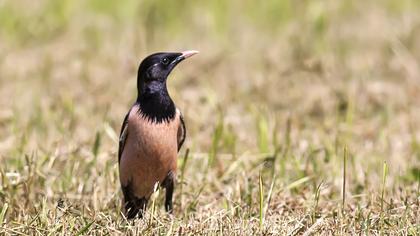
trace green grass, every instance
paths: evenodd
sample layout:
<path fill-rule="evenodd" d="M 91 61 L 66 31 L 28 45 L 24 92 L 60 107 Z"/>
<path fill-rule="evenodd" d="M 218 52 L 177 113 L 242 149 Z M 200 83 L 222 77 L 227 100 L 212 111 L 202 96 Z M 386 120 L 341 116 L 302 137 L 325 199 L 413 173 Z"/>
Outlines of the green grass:
<path fill-rule="evenodd" d="M 358 2 L 350 1 L 267 1 L 257 4 L 252 1 L 127 1 L 121 2 L 90 0 L 61 1 L 43 0 L 35 3 L 18 0 L 0 2 L 0 155 L 0 235 L 92 235 L 96 234 L 145 235 L 308 235 L 312 234 L 343 235 L 365 234 L 374 235 L 419 235 L 420 167 L 420 21 L 418 0 Z M 164 213 L 162 191 L 155 193 L 144 219 L 127 222 L 122 214 L 117 162 L 117 140 L 122 119 L 135 98 L 137 66 L 142 58 L 155 51 L 175 51 L 195 48 L 202 53 L 176 68 L 168 82 L 171 96 L 183 113 L 187 124 L 187 140 L 179 155 L 179 168 L 174 203 L 174 216 Z"/>

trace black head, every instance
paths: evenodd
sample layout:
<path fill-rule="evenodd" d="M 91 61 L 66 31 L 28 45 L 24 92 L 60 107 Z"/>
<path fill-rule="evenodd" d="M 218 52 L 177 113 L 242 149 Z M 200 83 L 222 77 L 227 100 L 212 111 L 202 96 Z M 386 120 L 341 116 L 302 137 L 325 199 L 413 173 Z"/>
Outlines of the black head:
<path fill-rule="evenodd" d="M 166 89 L 166 82 L 167 78 L 170 73 L 176 66 L 179 63 L 185 59 L 194 55 L 198 53 L 198 51 L 187 51 L 183 52 L 163 52 L 157 53 L 150 55 L 143 60 L 140 65 L 138 71 L 138 76 L 137 83 L 139 96 L 142 95 L 152 95 Z"/>
<path fill-rule="evenodd" d="M 198 51 L 184 51 L 186 52 L 175 53 L 167 52 L 155 53 L 145 58 L 141 63 L 138 70 L 137 86 L 138 88 L 138 96 L 137 101 L 140 105 L 141 113 L 154 121 L 160 122 L 163 120 L 168 120 L 174 117 L 175 113 L 175 106 L 169 96 L 166 85 L 167 78 L 170 73 L 181 61 L 198 53 Z"/>

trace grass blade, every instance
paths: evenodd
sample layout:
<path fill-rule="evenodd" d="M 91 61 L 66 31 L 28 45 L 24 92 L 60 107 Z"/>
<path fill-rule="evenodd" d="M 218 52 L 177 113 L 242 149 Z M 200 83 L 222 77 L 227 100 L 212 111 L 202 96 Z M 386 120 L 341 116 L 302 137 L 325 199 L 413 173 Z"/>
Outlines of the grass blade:
<path fill-rule="evenodd" d="M 82 235 L 88 232 L 89 229 L 95 221 L 91 221 L 91 222 L 84 226 L 76 235 L 77 236 Z"/>
<path fill-rule="evenodd" d="M 184 159 L 181 167 L 181 171 L 180 186 L 180 203 L 182 209 L 183 201 L 183 191 L 184 179 L 185 171 L 187 163 L 189 156 L 189 149 L 187 149 L 185 153 Z"/>
<path fill-rule="evenodd" d="M 99 131 L 97 132 L 96 133 L 94 144 L 92 148 L 92 152 L 95 158 L 97 157 L 101 143 L 101 135 Z"/>
<path fill-rule="evenodd" d="M 259 221 L 260 227 L 262 230 L 264 221 L 263 214 L 263 206 L 264 202 L 263 193 L 263 181 L 261 172 L 260 171 L 259 178 Z"/>
<path fill-rule="evenodd" d="M 8 205 L 9 204 L 5 203 L 2 208 L 0 215 L 0 224 L 1 226 L 4 222 L 5 217 L 8 209 Z"/>
<path fill-rule="evenodd" d="M 388 167 L 386 162 L 384 162 L 383 165 L 382 186 L 381 197 L 381 201 L 380 222 L 380 234 L 383 235 L 384 215 L 383 209 L 384 207 L 384 200 L 385 188 L 387 172 Z"/>
<path fill-rule="evenodd" d="M 296 188 L 301 185 L 304 184 L 304 183 L 309 181 L 312 177 L 308 176 L 306 176 L 304 177 L 299 179 L 293 182 L 286 187 L 286 189 L 290 189 L 288 190 L 295 188 Z"/>
<path fill-rule="evenodd" d="M 342 206 L 341 211 L 342 215 L 344 213 L 345 203 L 346 197 L 345 199 L 346 191 L 346 172 L 347 166 L 348 150 L 347 146 L 344 147 L 343 164 L 343 174 L 342 191 Z"/>
<path fill-rule="evenodd" d="M 323 184 L 323 182 L 321 182 L 317 187 L 315 193 L 315 200 L 314 207 L 312 215 L 312 223 L 315 223 L 315 219 L 317 218 L 318 214 L 318 210 L 320 194 L 321 188 Z"/>
<path fill-rule="evenodd" d="M 267 213 L 270 202 L 272 194 L 273 191 L 276 178 L 275 174 L 273 177 L 273 178 L 269 191 L 267 196 L 266 203 L 264 209 L 264 217 Z"/>

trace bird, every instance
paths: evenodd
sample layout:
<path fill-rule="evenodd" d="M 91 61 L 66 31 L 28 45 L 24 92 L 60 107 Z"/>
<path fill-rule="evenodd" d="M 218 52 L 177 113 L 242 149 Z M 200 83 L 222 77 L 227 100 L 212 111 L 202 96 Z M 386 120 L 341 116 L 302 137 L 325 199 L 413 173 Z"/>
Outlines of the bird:
<path fill-rule="evenodd" d="M 165 188 L 165 210 L 172 215 L 173 209 L 172 201 L 176 177 L 177 161 L 177 155 L 186 138 L 186 129 L 183 116 L 169 95 L 167 88 L 167 79 L 172 70 L 182 61 L 198 53 L 195 49 L 181 52 L 160 52 L 152 54 L 143 59 L 139 66 L 137 76 L 137 99 L 131 107 L 125 117 L 121 127 L 118 152 L 119 176 L 123 197 L 123 210 L 127 219 L 142 218 L 149 199 L 155 190 L 156 186 Z"/>

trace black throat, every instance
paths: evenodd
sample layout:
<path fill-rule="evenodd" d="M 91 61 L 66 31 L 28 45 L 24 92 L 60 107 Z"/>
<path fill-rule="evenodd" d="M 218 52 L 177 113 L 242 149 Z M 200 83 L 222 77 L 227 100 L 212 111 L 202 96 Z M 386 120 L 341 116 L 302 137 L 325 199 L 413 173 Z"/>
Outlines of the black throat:
<path fill-rule="evenodd" d="M 174 103 L 170 97 L 166 89 L 160 91 L 156 93 L 141 93 L 138 97 L 136 103 L 139 104 L 139 114 L 146 118 L 150 121 L 156 123 L 168 122 L 174 119 L 176 112 L 176 108 Z"/>

